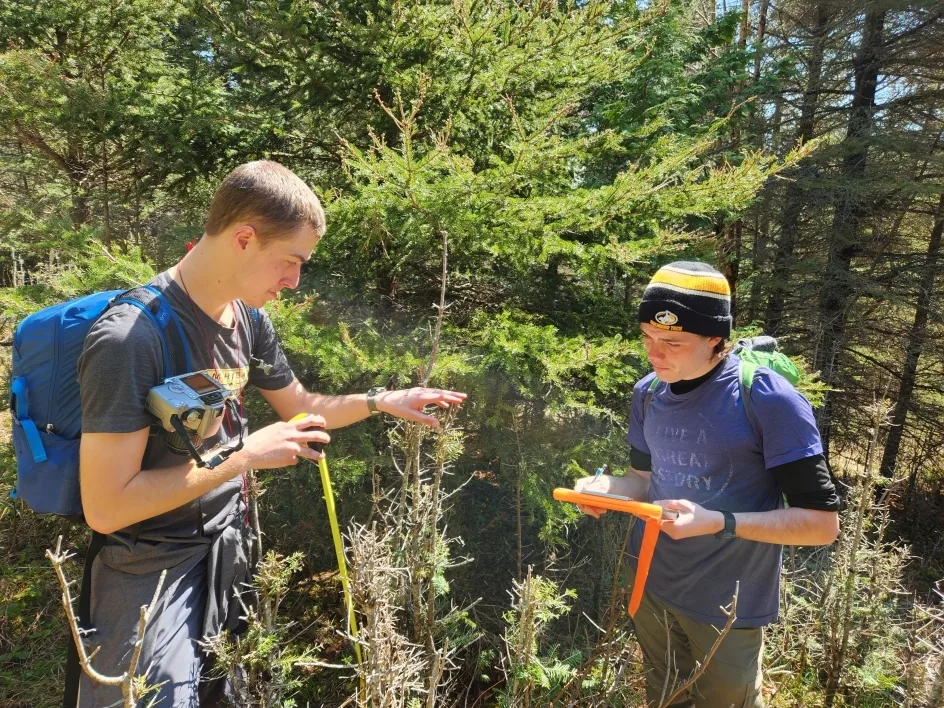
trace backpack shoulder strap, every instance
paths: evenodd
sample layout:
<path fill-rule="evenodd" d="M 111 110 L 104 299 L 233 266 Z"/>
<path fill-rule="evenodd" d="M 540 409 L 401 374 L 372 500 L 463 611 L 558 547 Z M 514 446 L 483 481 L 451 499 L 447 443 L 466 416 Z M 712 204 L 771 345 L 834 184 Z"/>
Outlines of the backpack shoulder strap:
<path fill-rule="evenodd" d="M 164 362 L 164 378 L 176 374 L 191 372 L 192 360 L 187 338 L 177 315 L 161 292 L 152 286 L 146 285 L 131 289 L 118 295 L 110 304 L 129 304 L 135 306 L 145 314 L 158 331 L 162 339 Z"/>
<path fill-rule="evenodd" d="M 261 316 L 259 310 L 250 306 L 241 300 L 237 301 L 246 313 L 251 324 L 250 349 L 250 354 L 255 355 L 256 347 L 261 335 Z"/>
<path fill-rule="evenodd" d="M 740 394 L 743 407 L 749 423 L 754 431 L 757 438 L 757 431 L 754 424 L 751 403 L 751 391 L 754 378 L 759 365 L 755 362 L 739 359 L 738 372 L 738 378 Z"/>
<path fill-rule="evenodd" d="M 643 422 L 645 421 L 645 417 L 648 411 L 650 405 L 655 394 L 656 390 L 661 382 L 658 377 L 654 377 L 647 388 L 643 404 Z"/>

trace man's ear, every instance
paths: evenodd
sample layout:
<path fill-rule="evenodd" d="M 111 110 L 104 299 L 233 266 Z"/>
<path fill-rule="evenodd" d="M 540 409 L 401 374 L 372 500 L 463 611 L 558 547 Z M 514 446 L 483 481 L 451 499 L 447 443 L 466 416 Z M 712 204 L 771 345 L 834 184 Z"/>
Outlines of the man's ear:
<path fill-rule="evenodd" d="M 244 224 L 238 226 L 232 234 L 232 241 L 237 251 L 246 251 L 249 245 L 257 236 L 255 229 L 252 225 Z"/>

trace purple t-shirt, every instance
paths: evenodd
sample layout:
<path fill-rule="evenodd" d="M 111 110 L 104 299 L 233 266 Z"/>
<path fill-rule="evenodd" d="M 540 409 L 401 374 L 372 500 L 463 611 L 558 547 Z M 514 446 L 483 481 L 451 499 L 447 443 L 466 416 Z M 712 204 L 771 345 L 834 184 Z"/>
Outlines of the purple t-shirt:
<path fill-rule="evenodd" d="M 752 426 L 743 407 L 738 382 L 738 358 L 732 354 L 705 383 L 685 394 L 673 394 L 668 384 L 660 383 L 644 416 L 644 397 L 654 374 L 646 376 L 634 386 L 628 440 L 633 447 L 652 456 L 652 468 L 648 500 L 687 499 L 708 509 L 741 512 L 769 511 L 782 507 L 782 492 L 769 469 L 823 452 L 811 404 L 783 377 L 765 368 L 758 369 L 751 388 Z M 722 540 L 711 535 L 679 540 L 660 534 L 645 589 L 673 608 L 697 620 L 723 625 L 726 619 L 719 608 L 730 603 L 736 581 L 740 581 L 737 627 L 758 627 L 777 620 L 782 546 L 739 539 Z M 643 523 L 634 527 L 631 550 L 635 557 L 640 547 Z"/>

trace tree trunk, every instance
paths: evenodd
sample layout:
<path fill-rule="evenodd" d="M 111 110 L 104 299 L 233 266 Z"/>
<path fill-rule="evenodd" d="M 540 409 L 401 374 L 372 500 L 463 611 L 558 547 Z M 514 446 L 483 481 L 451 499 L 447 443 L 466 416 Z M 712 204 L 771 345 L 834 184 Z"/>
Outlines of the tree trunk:
<path fill-rule="evenodd" d="M 723 224 L 721 228 L 722 240 L 720 251 L 721 258 L 720 269 L 727 279 L 731 290 L 731 315 L 736 326 L 738 322 L 738 310 L 737 287 L 739 278 L 743 233 L 743 220 L 739 218 L 734 222 L 727 224 Z M 749 26 L 750 0 L 742 0 L 741 17 L 738 39 L 738 46 L 742 51 L 746 49 Z M 741 129 L 736 127 L 733 134 L 732 151 L 738 153 L 741 143 Z M 744 89 L 739 85 L 738 89 Z"/>
<path fill-rule="evenodd" d="M 772 192 L 768 187 L 764 192 L 764 197 L 760 209 L 755 211 L 755 225 L 751 249 L 751 260 L 752 278 L 746 318 L 748 322 L 753 322 L 757 319 L 762 293 L 762 277 L 770 235 L 770 227 L 769 211 Z M 768 0 L 760 0 L 758 13 L 758 24 L 755 45 L 756 50 L 754 59 L 753 84 L 756 87 L 760 79 L 764 40 L 766 35 L 767 14 L 769 5 Z M 763 121 L 756 121 L 758 100 L 750 107 L 750 120 L 758 149 L 763 149 L 764 145 Z M 775 110 L 772 119 L 775 124 L 780 120 L 780 111 Z M 776 144 L 772 148 L 776 152 Z"/>
<path fill-rule="evenodd" d="M 739 219 L 733 223 L 721 225 L 722 241 L 720 247 L 720 272 L 727 278 L 731 291 L 731 315 L 736 327 L 738 323 L 738 312 L 737 285 L 739 277 L 742 240 L 742 221 Z"/>
<path fill-rule="evenodd" d="M 944 230 L 944 193 L 942 193 L 936 209 L 934 221 L 917 298 L 914 320 L 906 339 L 906 351 L 904 368 L 901 377 L 897 399 L 892 415 L 891 426 L 887 437 L 881 464 L 881 475 L 888 477 L 894 476 L 904 427 L 911 402 L 919 359 L 921 355 L 926 341 L 928 320 L 933 298 L 933 291 L 941 248 L 942 234 Z"/>
<path fill-rule="evenodd" d="M 819 324 L 818 341 L 815 350 L 815 368 L 820 371 L 822 380 L 831 387 L 838 385 L 837 358 L 843 346 L 848 311 L 856 296 L 851 276 L 852 259 L 860 252 L 861 229 L 867 210 L 867 199 L 863 195 L 860 187 L 867 170 L 868 143 L 873 124 L 876 90 L 882 58 L 883 31 L 887 10 L 882 7 L 871 7 L 865 17 L 859 52 L 854 61 L 854 92 L 844 146 L 848 152 L 844 158 L 840 170 L 841 181 L 845 183 L 837 191 L 834 201 L 834 216 L 828 243 L 827 263 L 819 300 Z M 828 390 L 818 417 L 824 452 L 828 457 L 831 432 L 831 419 L 835 396 Z"/>
<path fill-rule="evenodd" d="M 807 163 L 794 171 L 785 193 L 785 199 L 780 221 L 780 234 L 774 254 L 765 320 L 765 331 L 774 336 L 782 335 L 785 303 L 796 244 L 798 238 L 800 218 L 806 198 L 804 183 L 811 175 L 812 167 Z M 808 66 L 807 86 L 803 97 L 796 141 L 798 145 L 808 142 L 815 136 L 816 115 L 822 78 L 824 54 L 829 32 L 830 17 L 827 4 L 820 2 L 816 8 L 816 23 L 811 35 L 812 41 Z"/>

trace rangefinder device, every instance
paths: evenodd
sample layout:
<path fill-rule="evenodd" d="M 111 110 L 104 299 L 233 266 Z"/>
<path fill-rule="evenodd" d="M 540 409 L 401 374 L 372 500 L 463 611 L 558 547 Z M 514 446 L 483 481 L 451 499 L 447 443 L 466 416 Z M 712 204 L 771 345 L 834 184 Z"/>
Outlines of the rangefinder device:
<path fill-rule="evenodd" d="M 191 373 L 165 379 L 164 383 L 151 389 L 148 394 L 146 401 L 147 410 L 159 420 L 163 428 L 171 433 L 181 433 L 183 428 L 198 447 L 204 440 L 216 434 L 219 430 L 228 402 L 236 399 L 236 393 L 226 388 L 213 378 L 203 373 Z"/>

